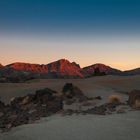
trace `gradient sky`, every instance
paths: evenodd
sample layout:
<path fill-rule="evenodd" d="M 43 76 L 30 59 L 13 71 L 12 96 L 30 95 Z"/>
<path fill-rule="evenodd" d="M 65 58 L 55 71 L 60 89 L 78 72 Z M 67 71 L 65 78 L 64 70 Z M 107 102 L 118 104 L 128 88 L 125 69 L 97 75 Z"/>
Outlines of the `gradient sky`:
<path fill-rule="evenodd" d="M 140 67 L 140 0 L 0 0 L 0 63 L 5 65 L 14 62 L 25 62 L 45 64 L 49 62 L 63 58 L 69 59 L 71 61 L 75 61 L 81 65 L 81 67 L 96 63 L 104 63 L 111 66 L 124 70 L 133 68 Z"/>

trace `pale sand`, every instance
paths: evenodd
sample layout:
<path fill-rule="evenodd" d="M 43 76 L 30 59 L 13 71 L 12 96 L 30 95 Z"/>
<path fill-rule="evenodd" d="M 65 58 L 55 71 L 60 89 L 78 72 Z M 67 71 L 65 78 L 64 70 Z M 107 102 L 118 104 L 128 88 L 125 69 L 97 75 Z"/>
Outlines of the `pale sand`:
<path fill-rule="evenodd" d="M 122 92 L 128 92 L 134 89 L 140 89 L 140 76 L 104 76 L 102 77 L 97 77 L 86 79 L 56 79 L 40 80 L 36 80 L 32 82 L 28 83 L 0 83 L 0 94 L 1 100 L 7 103 L 8 103 L 11 98 L 17 96 L 22 96 L 30 93 L 34 93 L 37 89 L 39 89 L 47 87 L 57 91 L 60 93 L 62 91 L 62 87 L 63 87 L 65 83 L 70 82 L 82 89 L 85 94 L 90 97 L 102 95 L 105 99 L 109 95 L 113 93 L 114 94 L 119 94 Z"/>
<path fill-rule="evenodd" d="M 104 116 L 94 115 L 79 115 L 65 116 L 55 115 L 44 119 L 38 122 L 38 123 L 21 126 L 14 128 L 9 132 L 4 134 L 0 134 L 0 140 L 140 140 L 140 112 L 135 111 L 131 111 L 124 114 L 116 114 Z M 107 97 L 112 94 L 116 94 L 121 95 L 124 101 L 128 100 L 128 96 L 123 93 L 128 92 L 134 89 L 140 89 L 140 76 L 131 76 L 127 77 L 117 76 L 105 76 L 103 77 L 97 77 L 86 79 L 77 79 L 71 80 L 73 79 L 40 80 L 35 82 L 18 84 L 0 84 L 0 93 L 1 99 L 7 103 L 11 97 L 18 96 L 22 96 L 29 93 L 34 93 L 34 91 L 38 89 L 47 87 L 57 91 L 60 93 L 64 84 L 67 82 L 71 82 L 80 88 L 87 96 L 92 97 L 101 95 L 104 99 L 99 103 L 103 103 L 107 101 Z"/>
<path fill-rule="evenodd" d="M 0 140 L 140 140 L 140 112 L 130 112 L 126 114 L 119 114 L 103 116 L 93 115 L 79 115 L 65 116 L 63 117 L 58 115 L 52 116 L 48 118 L 43 119 L 37 123 L 16 127 L 18 128 L 13 128 L 10 132 L 6 133 L 0 135 Z"/>

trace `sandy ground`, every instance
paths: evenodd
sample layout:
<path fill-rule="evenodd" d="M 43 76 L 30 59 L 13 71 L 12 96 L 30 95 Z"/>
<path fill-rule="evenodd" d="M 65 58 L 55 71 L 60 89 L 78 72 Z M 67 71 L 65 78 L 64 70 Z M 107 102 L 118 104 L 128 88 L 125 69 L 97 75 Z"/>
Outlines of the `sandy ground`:
<path fill-rule="evenodd" d="M 57 115 L 47 118 L 43 119 L 37 123 L 22 126 L 12 129 L 10 132 L 6 133 L 0 135 L 0 140 L 140 140 L 140 113 L 138 112 L 130 112 L 126 114 L 118 114 L 105 116 L 91 115 L 80 115 L 76 116 L 76 115 L 62 117 L 62 116 Z"/>
<path fill-rule="evenodd" d="M 14 128 L 8 133 L 0 134 L 0 140 L 140 140 L 140 111 L 130 111 L 124 114 L 116 114 L 103 116 L 95 115 L 82 115 L 62 116 L 59 114 L 46 118 L 45 118 L 38 122 L 34 124 L 30 124 L 21 126 Z M 86 79 L 68 79 L 38 80 L 32 81 L 27 83 L 17 84 L 18 83 L 12 84 L 8 83 L 0 84 L 0 97 L 4 102 L 8 103 L 11 98 L 15 96 L 22 96 L 29 93 L 34 93 L 35 90 L 47 87 L 57 91 L 60 93 L 62 90 L 63 85 L 67 82 L 71 82 L 80 88 L 88 97 L 102 96 L 103 100 L 99 103 L 107 102 L 107 97 L 112 94 L 116 94 L 121 95 L 123 100 L 126 101 L 128 97 L 125 93 L 130 91 L 134 89 L 140 89 L 140 76 L 129 76 L 125 77 L 121 76 L 105 76 L 103 77 L 97 77 Z"/>
<path fill-rule="evenodd" d="M 119 94 L 123 93 L 128 92 L 134 89 L 140 89 L 140 76 L 105 76 L 101 77 L 97 77 L 86 79 L 55 79 L 41 80 L 37 80 L 26 83 L 0 83 L 0 94 L 1 100 L 7 103 L 8 103 L 11 98 L 17 96 L 22 96 L 30 93 L 34 93 L 37 89 L 41 89 L 47 87 L 57 91 L 60 93 L 65 83 L 70 82 L 82 89 L 85 94 L 90 97 L 92 97 L 102 95 L 105 100 L 103 101 L 106 101 L 106 98 L 111 94 Z"/>

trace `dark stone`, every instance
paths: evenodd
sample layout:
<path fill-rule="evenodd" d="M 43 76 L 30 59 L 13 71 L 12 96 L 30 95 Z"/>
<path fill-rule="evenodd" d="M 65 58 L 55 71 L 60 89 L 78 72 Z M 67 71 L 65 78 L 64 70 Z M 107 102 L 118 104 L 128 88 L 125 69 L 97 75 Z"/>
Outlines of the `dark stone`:
<path fill-rule="evenodd" d="M 63 109 L 63 102 L 62 98 L 55 95 L 56 93 L 56 92 L 50 89 L 46 88 L 45 89 L 39 90 L 34 94 L 29 94 L 25 96 L 21 97 L 17 97 L 11 100 L 10 104 L 6 106 L 0 100 L 0 108 L 2 112 L 0 118 L 0 129 L 5 132 L 5 131 L 9 131 L 12 127 L 14 127 L 25 124 L 32 123 L 36 120 L 40 119 L 41 117 L 45 117 L 55 113 Z"/>
<path fill-rule="evenodd" d="M 63 97 L 67 99 L 77 98 L 79 101 L 80 102 L 87 100 L 88 100 L 88 99 L 80 89 L 72 84 L 73 83 L 66 83 L 63 88 L 62 93 L 63 91 Z"/>
<path fill-rule="evenodd" d="M 140 90 L 135 90 L 131 91 L 128 95 L 129 95 L 128 104 L 131 106 L 136 106 L 136 100 L 139 100 L 140 102 Z"/>

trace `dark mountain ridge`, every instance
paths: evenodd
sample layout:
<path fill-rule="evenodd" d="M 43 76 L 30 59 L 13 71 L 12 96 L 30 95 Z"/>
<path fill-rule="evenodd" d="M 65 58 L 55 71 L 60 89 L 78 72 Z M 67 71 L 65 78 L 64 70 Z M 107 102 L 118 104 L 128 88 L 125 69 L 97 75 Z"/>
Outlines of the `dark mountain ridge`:
<path fill-rule="evenodd" d="M 140 68 L 135 68 L 137 69 L 128 70 L 123 72 L 125 76 L 126 75 L 140 75 Z"/>
<path fill-rule="evenodd" d="M 18 62 L 14 63 L 4 66 L 0 64 L 0 79 L 18 79 L 15 81 L 24 81 L 37 78 L 83 78 L 95 76 L 110 75 L 135 75 L 140 74 L 140 68 L 135 69 L 126 71 L 122 71 L 111 67 L 100 63 L 94 64 L 93 65 L 82 68 L 81 69 L 80 65 L 75 62 L 71 62 L 65 59 L 60 59 L 60 60 L 52 62 L 48 64 L 34 64 Z"/>
<path fill-rule="evenodd" d="M 101 75 L 99 74 L 104 75 L 119 75 L 123 72 L 119 70 L 106 65 L 99 63 L 89 66 L 83 68 L 84 74 L 84 75 L 91 76 L 93 75 L 94 77 L 94 74 L 98 74 Z"/>

